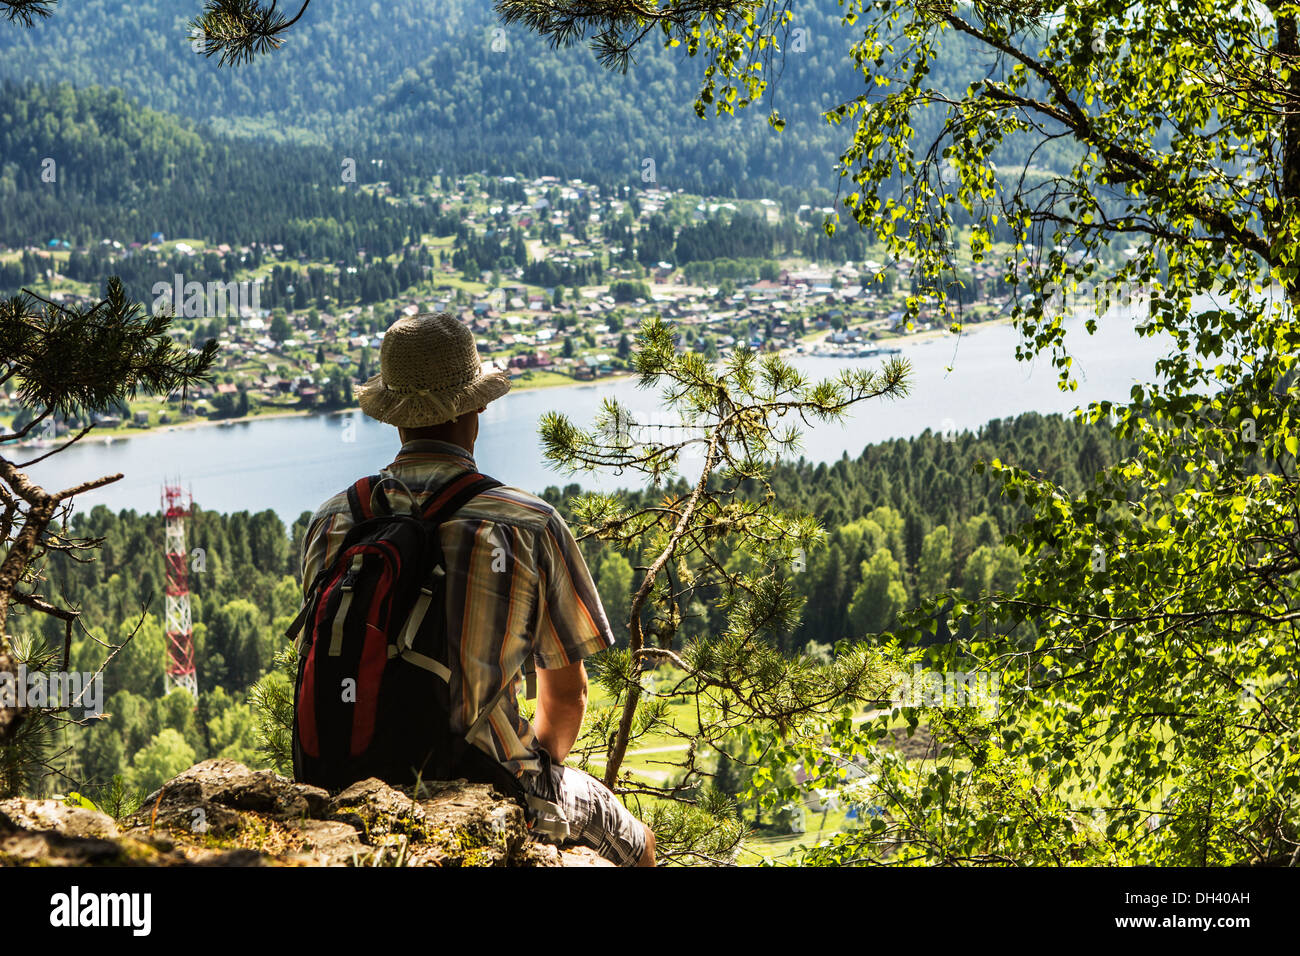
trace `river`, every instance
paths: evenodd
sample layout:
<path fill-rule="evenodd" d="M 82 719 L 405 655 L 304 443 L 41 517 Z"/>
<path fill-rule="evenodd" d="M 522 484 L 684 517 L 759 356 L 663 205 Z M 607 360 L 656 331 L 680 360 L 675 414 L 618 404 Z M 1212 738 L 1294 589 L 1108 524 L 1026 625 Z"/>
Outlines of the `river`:
<path fill-rule="evenodd" d="M 176 429 L 72 447 L 31 468 L 32 477 L 47 488 L 70 486 L 88 478 L 122 471 L 122 480 L 77 498 L 80 510 L 102 503 L 114 509 L 157 510 L 162 481 L 173 478 L 192 490 L 195 503 L 208 510 L 225 511 L 273 509 L 289 522 L 363 474 L 371 473 L 390 462 L 399 445 L 396 430 L 355 412 L 339 414 L 272 418 L 228 425 Z M 804 432 L 803 456 L 814 461 L 832 461 L 847 452 L 853 458 L 868 444 L 933 431 L 976 429 L 990 420 L 1030 411 L 1064 413 L 1095 400 L 1126 400 L 1134 382 L 1154 379 L 1154 361 L 1168 349 L 1168 339 L 1140 339 L 1125 318 L 1107 316 L 1093 337 L 1083 332 L 1081 318 L 1065 323 L 1080 387 L 1074 392 L 1059 391 L 1056 372 L 1045 357 L 1029 364 L 1015 361 L 1016 332 L 1008 325 L 969 328 L 963 337 L 900 343 L 902 354 L 913 366 L 910 395 L 900 400 L 863 402 L 843 421 L 810 428 Z M 489 405 L 482 418 L 476 456 L 479 469 L 510 484 L 535 491 L 577 480 L 587 488 L 611 490 L 629 484 L 628 478 L 605 474 L 570 477 L 554 470 L 543 460 L 536 425 L 544 410 L 565 412 L 580 425 L 588 424 L 605 396 L 613 396 L 643 414 L 658 408 L 657 396 L 629 379 L 511 393 Z M 797 357 L 793 363 L 812 377 L 833 377 L 842 367 L 879 364 L 879 360 Z"/>

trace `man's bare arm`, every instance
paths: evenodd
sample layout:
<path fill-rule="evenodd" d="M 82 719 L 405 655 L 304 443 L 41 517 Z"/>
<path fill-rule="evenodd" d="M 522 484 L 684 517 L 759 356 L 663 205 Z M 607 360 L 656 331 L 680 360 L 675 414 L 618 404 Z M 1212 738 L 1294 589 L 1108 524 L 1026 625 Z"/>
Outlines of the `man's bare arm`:
<path fill-rule="evenodd" d="M 588 684 L 584 663 L 580 660 L 573 664 L 557 669 L 537 669 L 537 705 L 534 723 L 534 731 L 539 742 L 549 753 L 554 763 L 559 764 L 566 758 L 578 736 L 586 708 Z"/>

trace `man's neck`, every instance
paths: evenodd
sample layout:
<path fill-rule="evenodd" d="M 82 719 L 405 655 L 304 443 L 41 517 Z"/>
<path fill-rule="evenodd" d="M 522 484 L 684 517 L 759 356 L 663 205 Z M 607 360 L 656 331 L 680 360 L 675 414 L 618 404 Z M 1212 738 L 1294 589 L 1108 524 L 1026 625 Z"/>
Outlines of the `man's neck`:
<path fill-rule="evenodd" d="M 444 426 L 438 426 L 433 428 L 411 429 L 399 429 L 399 437 L 403 445 L 415 440 L 433 440 L 453 445 L 463 450 L 472 458 L 474 453 L 474 438 L 467 429 Z"/>

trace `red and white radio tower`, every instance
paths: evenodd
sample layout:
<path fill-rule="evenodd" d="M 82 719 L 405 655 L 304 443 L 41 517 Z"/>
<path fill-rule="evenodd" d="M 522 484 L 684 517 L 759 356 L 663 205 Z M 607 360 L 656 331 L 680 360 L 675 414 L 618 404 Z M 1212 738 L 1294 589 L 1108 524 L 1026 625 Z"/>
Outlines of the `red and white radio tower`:
<path fill-rule="evenodd" d="M 185 519 L 191 515 L 192 496 L 184 493 L 179 485 L 166 484 L 162 492 L 162 512 L 165 520 L 166 608 L 167 659 L 165 674 L 165 692 L 169 693 L 176 688 L 184 688 L 198 701 L 198 690 L 193 647 L 191 609 L 188 584 L 188 554 L 185 542 Z"/>

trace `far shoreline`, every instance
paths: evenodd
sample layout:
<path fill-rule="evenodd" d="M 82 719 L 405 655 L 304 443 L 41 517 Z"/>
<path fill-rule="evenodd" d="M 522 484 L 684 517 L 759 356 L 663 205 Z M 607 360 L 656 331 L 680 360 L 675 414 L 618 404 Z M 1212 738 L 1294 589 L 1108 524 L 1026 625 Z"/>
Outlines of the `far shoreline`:
<path fill-rule="evenodd" d="M 337 416 L 361 411 L 356 404 L 347 407 L 323 411 L 312 409 L 289 409 L 233 418 L 214 419 L 204 418 L 143 428 L 121 428 L 97 435 L 93 429 L 75 444 L 110 444 L 115 442 L 167 434 L 178 431 L 212 427 L 225 427 L 271 420 L 316 416 Z M 1005 325 L 1012 321 L 1010 315 L 982 322 L 963 325 L 961 335 L 955 335 L 946 328 L 938 328 L 886 339 L 872 340 L 861 344 L 885 348 L 963 337 L 989 327 Z M 636 373 L 623 372 L 588 381 L 577 381 L 536 385 L 512 383 L 510 392 L 543 391 L 596 386 L 636 378 Z M 796 353 L 786 348 L 781 353 L 786 359 L 801 358 L 837 359 L 841 357 L 808 353 Z M 68 442 L 64 439 L 45 446 L 18 443 L 9 447 L 37 450 Z M 829 331 L 814 341 L 821 341 L 830 336 Z"/>

